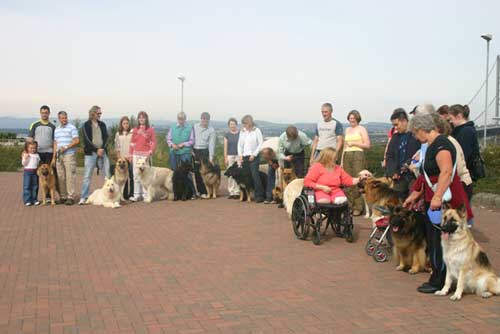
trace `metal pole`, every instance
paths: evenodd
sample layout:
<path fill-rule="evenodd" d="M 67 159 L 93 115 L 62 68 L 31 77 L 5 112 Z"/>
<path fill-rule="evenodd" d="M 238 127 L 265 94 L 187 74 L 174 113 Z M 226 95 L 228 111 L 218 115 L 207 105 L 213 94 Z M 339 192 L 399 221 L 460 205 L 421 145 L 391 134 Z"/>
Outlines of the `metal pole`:
<path fill-rule="evenodd" d="M 183 112 L 183 86 L 184 80 L 181 80 L 181 112 Z"/>
<path fill-rule="evenodd" d="M 487 51 L 486 64 L 485 93 L 485 101 L 484 122 L 484 133 L 483 144 L 485 148 L 487 145 L 487 124 L 488 94 L 488 82 L 489 62 L 489 50 L 490 40 L 487 40 Z"/>
<path fill-rule="evenodd" d="M 500 55 L 497 55 L 496 64 L 497 73 L 496 74 L 496 97 L 495 110 L 496 124 L 498 127 L 499 123 L 499 119 L 500 111 L 499 113 L 500 103 Z"/>

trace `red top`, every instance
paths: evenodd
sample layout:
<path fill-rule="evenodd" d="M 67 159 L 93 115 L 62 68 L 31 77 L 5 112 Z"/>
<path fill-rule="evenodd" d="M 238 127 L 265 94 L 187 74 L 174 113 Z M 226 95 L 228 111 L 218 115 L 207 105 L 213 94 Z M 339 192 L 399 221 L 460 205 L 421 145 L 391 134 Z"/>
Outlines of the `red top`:
<path fill-rule="evenodd" d="M 314 163 L 310 168 L 304 180 L 304 186 L 309 187 L 314 189 L 317 184 L 325 185 L 335 189 L 343 185 L 346 186 L 353 186 L 353 179 L 348 173 L 344 171 L 342 167 L 336 165 L 331 172 L 323 166 L 323 165 L 319 163 Z"/>
<path fill-rule="evenodd" d="M 154 128 L 150 127 L 146 129 L 145 126 L 140 126 L 132 130 L 132 136 L 129 151 L 130 155 L 135 155 L 133 154 L 151 156 L 156 148 L 156 138 Z"/>
<path fill-rule="evenodd" d="M 472 217 L 473 219 L 473 215 L 468 198 L 463 188 L 463 186 L 458 175 L 455 174 L 454 178 L 450 186 L 450 190 L 452 194 L 452 198 L 450 202 L 450 206 L 455 209 L 459 207 L 462 203 L 466 206 L 467 212 L 467 217 L 469 221 Z M 424 175 L 421 174 L 416 180 L 412 188 L 412 191 L 418 191 L 422 189 L 422 185 L 424 188 L 424 202 L 430 203 L 434 194 L 434 193 L 427 183 L 425 179 Z M 438 183 L 438 176 L 429 176 L 429 179 L 432 184 Z"/>

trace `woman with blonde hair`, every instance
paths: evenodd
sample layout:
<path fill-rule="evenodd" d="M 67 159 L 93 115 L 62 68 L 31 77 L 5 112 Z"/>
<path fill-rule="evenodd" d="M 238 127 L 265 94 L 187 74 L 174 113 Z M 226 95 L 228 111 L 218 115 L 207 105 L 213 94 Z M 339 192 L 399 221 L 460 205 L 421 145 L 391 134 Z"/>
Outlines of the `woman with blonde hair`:
<path fill-rule="evenodd" d="M 348 200 L 340 186 L 352 186 L 358 184 L 360 180 L 364 178 L 364 176 L 354 178 L 350 175 L 340 166 L 336 164 L 337 151 L 332 148 L 325 148 L 320 151 L 315 163 L 311 166 L 304 180 L 304 187 L 308 187 L 315 190 L 315 195 L 317 203 L 329 203 L 340 204 L 344 203 Z"/>

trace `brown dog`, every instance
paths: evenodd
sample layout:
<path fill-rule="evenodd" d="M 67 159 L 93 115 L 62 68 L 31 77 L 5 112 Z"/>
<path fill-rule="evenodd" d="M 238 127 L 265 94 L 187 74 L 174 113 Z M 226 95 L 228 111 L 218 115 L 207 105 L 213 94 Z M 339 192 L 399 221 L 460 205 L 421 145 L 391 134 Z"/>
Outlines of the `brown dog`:
<path fill-rule="evenodd" d="M 56 180 L 52 166 L 48 164 L 43 164 L 38 167 L 37 172 L 38 177 L 39 175 L 39 187 L 41 190 L 42 201 L 42 205 L 46 205 L 46 196 L 48 192 L 50 192 L 51 202 L 52 205 L 56 205 L 55 204 Z"/>
<path fill-rule="evenodd" d="M 444 203 L 442 210 L 443 210 L 441 227 L 441 243 L 443 251 L 443 256 L 446 267 L 446 276 L 444 288 L 434 294 L 439 295 L 447 295 L 454 281 L 457 285 L 454 294 L 449 298 L 452 300 L 460 300 L 463 293 L 474 293 L 485 298 L 495 295 L 500 295 L 500 278 L 497 277 L 486 254 L 474 239 L 470 230 L 467 225 L 467 210 L 463 204 L 457 209 L 453 209 Z"/>
<path fill-rule="evenodd" d="M 207 159 L 201 159 L 200 173 L 207 191 L 207 198 L 213 198 L 215 199 L 217 195 L 217 191 L 220 185 L 221 179 L 221 172 L 219 164 L 213 164 Z"/>
<path fill-rule="evenodd" d="M 123 193 L 125 185 L 128 182 L 129 178 L 129 171 L 128 167 L 129 163 L 127 159 L 121 158 L 119 158 L 116 163 L 115 168 L 114 179 L 119 188 L 120 198 L 123 202 L 125 200 L 123 196 Z"/>
<path fill-rule="evenodd" d="M 375 219 L 383 215 L 381 213 L 373 207 L 375 206 L 385 206 L 389 205 L 395 206 L 401 203 L 400 194 L 396 190 L 392 189 L 392 179 L 384 177 L 376 178 L 370 176 L 358 184 L 358 187 L 364 198 L 366 210 L 365 218 Z"/>

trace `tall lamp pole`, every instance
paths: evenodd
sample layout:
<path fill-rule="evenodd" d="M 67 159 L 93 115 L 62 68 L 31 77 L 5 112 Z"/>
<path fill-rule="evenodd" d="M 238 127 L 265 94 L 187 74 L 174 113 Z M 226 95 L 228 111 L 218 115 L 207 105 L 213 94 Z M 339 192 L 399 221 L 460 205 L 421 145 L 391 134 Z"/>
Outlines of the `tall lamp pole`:
<path fill-rule="evenodd" d="M 181 82 L 181 112 L 183 112 L 183 98 L 184 100 L 183 88 L 184 82 L 186 79 L 184 75 L 180 75 L 177 77 Z"/>
<path fill-rule="evenodd" d="M 484 121 L 484 133 L 483 142 L 485 148 L 487 144 L 487 125 L 488 93 L 488 87 L 489 57 L 489 53 L 490 41 L 492 40 L 493 36 L 490 34 L 484 34 L 480 37 L 487 41 L 487 45 L 486 66 L 485 89 L 485 100 Z"/>

